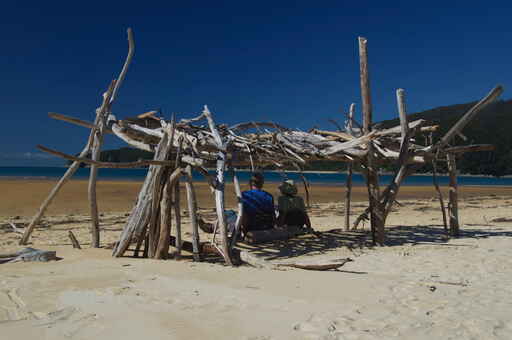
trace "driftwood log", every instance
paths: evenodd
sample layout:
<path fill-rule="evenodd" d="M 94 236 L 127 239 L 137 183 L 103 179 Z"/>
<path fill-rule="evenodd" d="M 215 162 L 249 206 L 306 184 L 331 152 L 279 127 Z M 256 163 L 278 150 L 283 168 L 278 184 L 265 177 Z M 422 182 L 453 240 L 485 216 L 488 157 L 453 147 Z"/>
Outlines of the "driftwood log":
<path fill-rule="evenodd" d="M 28 247 L 14 253 L 6 254 L 0 254 L 0 263 L 28 262 L 46 262 L 54 260 L 57 260 L 56 253 L 55 251 L 50 251 L 40 250 Z"/>

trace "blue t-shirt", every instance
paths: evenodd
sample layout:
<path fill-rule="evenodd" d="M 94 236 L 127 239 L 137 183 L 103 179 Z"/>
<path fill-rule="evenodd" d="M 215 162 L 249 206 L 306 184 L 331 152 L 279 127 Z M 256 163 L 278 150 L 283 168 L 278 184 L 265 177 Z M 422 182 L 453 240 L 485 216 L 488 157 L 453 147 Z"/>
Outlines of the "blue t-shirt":
<path fill-rule="evenodd" d="M 253 189 L 246 191 L 242 192 L 242 200 L 244 212 L 249 218 L 258 215 L 274 215 L 274 203 L 273 196 L 267 192 L 262 190 Z"/>

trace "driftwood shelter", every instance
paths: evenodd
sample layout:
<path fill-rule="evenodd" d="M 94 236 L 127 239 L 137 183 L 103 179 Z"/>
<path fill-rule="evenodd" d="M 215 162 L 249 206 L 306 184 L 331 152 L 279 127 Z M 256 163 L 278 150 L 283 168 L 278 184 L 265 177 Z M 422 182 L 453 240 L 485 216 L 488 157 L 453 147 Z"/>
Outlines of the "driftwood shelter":
<path fill-rule="evenodd" d="M 345 229 L 356 228 L 361 219 L 369 219 L 374 243 L 385 244 L 385 223 L 404 179 L 426 164 L 444 160 L 448 162 L 451 179 L 447 219 L 443 199 L 435 179 L 446 229 L 454 236 L 458 235 L 457 187 L 455 157 L 465 152 L 491 150 L 491 145 L 449 146 L 456 136 L 460 136 L 464 127 L 487 105 L 496 100 L 502 92 L 502 87 L 498 86 L 476 104 L 438 141 L 420 145 L 417 141 L 419 135 L 430 136 L 438 128 L 423 120 L 407 121 L 404 89 L 397 89 L 396 95 L 401 126 L 380 130 L 373 123 L 368 64 L 367 39 L 359 37 L 360 81 L 362 104 L 362 123 L 358 123 L 354 117 L 354 104 L 351 105 L 345 131 L 328 131 L 313 129 L 307 132 L 290 129 L 271 122 L 247 122 L 231 126 L 216 123 L 212 113 L 206 105 L 197 117 L 176 121 L 174 117 L 169 120 L 158 116 L 159 112 L 152 111 L 130 119 L 119 119 L 112 112 L 112 105 L 116 99 L 134 54 L 135 45 L 131 29 L 128 29 L 128 55 L 118 78 L 112 81 L 104 94 L 93 123 L 51 112 L 49 117 L 90 128 L 91 132 L 85 147 L 77 157 L 41 146 L 40 150 L 74 161 L 43 203 L 24 232 L 20 244 L 27 244 L 31 233 L 42 217 L 46 209 L 60 189 L 82 163 L 90 164 L 89 194 L 92 246 L 99 247 L 100 241 L 98 210 L 96 202 L 96 182 L 98 167 L 127 168 L 150 166 L 135 205 L 113 250 L 113 256 L 123 256 L 131 244 L 136 244 L 135 253 L 143 248 L 147 257 L 165 259 L 172 244 L 179 255 L 182 249 L 192 252 L 196 261 L 205 253 L 218 253 L 230 265 L 235 264 L 234 257 L 245 257 L 235 248 L 243 211 L 240 188 L 234 167 L 240 164 L 273 164 L 279 167 L 290 166 L 299 169 L 310 160 L 326 159 L 349 163 L 345 208 Z M 219 237 L 210 243 L 199 242 L 197 205 L 192 177 L 192 170 L 202 173 L 208 182 L 215 199 L 217 219 L 216 227 Z M 154 152 L 154 159 L 129 163 L 111 163 L 98 161 L 103 138 L 106 133 L 113 134 L 135 148 Z M 355 163 L 359 165 L 366 180 L 369 202 L 367 210 L 355 220 L 354 226 L 350 226 L 350 199 L 352 170 Z M 225 171 L 233 171 L 235 194 L 239 199 L 235 232 L 228 234 L 224 204 Z M 179 195 L 180 181 L 184 181 L 187 195 L 187 207 L 191 218 L 192 242 L 183 242 L 182 237 Z M 397 169 L 389 186 L 380 191 L 378 175 L 380 165 L 392 162 Z M 217 164 L 215 174 L 210 174 L 205 167 L 206 162 Z"/>

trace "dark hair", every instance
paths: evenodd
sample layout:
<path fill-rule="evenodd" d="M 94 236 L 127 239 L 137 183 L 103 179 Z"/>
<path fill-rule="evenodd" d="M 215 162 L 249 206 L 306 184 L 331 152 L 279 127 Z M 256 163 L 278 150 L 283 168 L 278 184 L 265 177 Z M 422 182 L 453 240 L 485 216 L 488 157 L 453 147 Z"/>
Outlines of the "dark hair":
<path fill-rule="evenodd" d="M 249 181 L 250 186 L 254 186 L 260 189 L 263 187 L 264 182 L 264 178 L 263 174 L 259 173 L 253 173 Z"/>

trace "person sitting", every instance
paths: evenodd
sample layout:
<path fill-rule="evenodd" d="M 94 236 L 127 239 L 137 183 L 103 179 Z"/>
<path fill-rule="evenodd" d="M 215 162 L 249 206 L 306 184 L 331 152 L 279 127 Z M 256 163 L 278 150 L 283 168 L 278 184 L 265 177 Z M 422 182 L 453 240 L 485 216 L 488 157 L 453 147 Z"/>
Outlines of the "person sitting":
<path fill-rule="evenodd" d="M 279 227 L 288 226 L 306 227 L 311 228 L 311 223 L 302 197 L 297 196 L 297 188 L 292 180 L 285 180 L 279 187 L 282 195 L 278 199 L 278 208 L 279 214 L 277 224 Z"/>
<path fill-rule="evenodd" d="M 251 176 L 249 183 L 250 190 L 242 192 L 243 216 L 242 218 L 241 229 L 244 235 L 250 231 L 271 229 L 274 228 L 275 222 L 275 217 L 274 200 L 272 195 L 262 189 L 264 184 L 264 176 L 260 173 L 256 173 Z"/>

